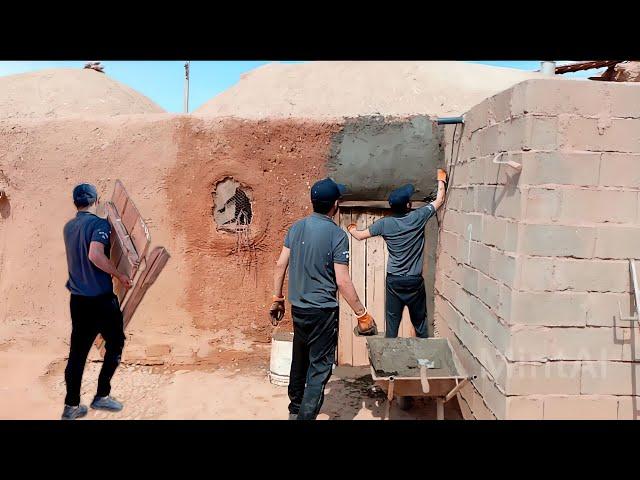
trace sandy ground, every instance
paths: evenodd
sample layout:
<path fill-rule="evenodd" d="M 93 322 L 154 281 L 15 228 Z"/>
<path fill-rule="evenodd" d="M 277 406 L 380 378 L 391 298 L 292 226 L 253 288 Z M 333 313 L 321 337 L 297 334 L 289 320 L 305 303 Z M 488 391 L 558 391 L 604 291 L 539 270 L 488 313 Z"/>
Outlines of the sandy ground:
<path fill-rule="evenodd" d="M 223 368 L 208 366 L 146 366 L 122 364 L 114 377 L 112 384 L 112 395 L 125 403 L 124 411 L 117 413 L 90 411 L 86 419 L 195 419 L 287 419 L 287 388 L 269 383 L 266 368 L 248 370 L 234 366 Z M 51 362 L 52 351 L 25 352 L 11 348 L 0 351 L 0 376 L 3 380 L 0 389 L 0 419 L 57 419 L 61 413 L 65 390 L 64 380 L 65 359 L 61 359 Z M 371 388 L 373 384 L 367 369 L 338 367 L 326 388 L 325 401 L 318 420 L 380 419 L 385 410 L 384 394 Z M 394 403 L 391 413 L 391 419 L 435 419 L 435 401 L 419 399 L 409 411 L 402 411 Z M 95 391 L 101 362 L 87 362 L 82 389 L 82 402 L 89 404 Z M 454 399 L 445 409 L 446 419 L 461 419 L 457 403 Z"/>

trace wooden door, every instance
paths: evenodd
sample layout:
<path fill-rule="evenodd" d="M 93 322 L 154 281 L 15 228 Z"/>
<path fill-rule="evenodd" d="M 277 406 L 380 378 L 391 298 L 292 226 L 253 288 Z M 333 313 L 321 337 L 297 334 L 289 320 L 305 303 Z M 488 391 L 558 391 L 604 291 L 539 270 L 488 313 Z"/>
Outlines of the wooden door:
<path fill-rule="evenodd" d="M 374 237 L 360 242 L 349 235 L 350 262 L 349 267 L 352 280 L 360 299 L 375 319 L 380 335 L 384 335 L 385 325 L 385 286 L 387 259 L 388 255 L 386 245 L 382 237 Z M 341 296 L 338 301 L 340 306 L 339 335 L 337 353 L 338 365 L 351 365 L 355 366 L 368 365 L 368 358 L 366 348 L 366 338 L 354 335 L 354 329 L 358 323 L 350 307 Z M 349 224 L 354 223 L 361 229 L 365 229 L 379 219 L 386 215 L 388 211 L 383 209 L 361 208 L 356 207 L 350 208 L 341 207 L 337 219 L 338 224 L 346 231 Z M 415 336 L 415 332 L 409 318 L 407 309 L 405 308 L 398 336 L 405 337 Z"/>

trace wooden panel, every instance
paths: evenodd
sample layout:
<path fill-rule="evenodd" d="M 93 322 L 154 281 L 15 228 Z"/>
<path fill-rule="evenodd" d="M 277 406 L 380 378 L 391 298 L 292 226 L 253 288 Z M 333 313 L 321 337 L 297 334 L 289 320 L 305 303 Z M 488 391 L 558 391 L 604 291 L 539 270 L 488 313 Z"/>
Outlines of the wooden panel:
<path fill-rule="evenodd" d="M 114 191 L 112 197 L 112 201 L 115 206 L 117 212 L 121 217 L 126 207 L 128 196 L 121 181 L 120 180 L 116 180 Z"/>
<path fill-rule="evenodd" d="M 366 307 L 373 316 L 376 321 L 379 334 L 383 335 L 385 330 L 385 242 L 381 236 L 377 236 L 366 239 L 366 246 L 367 252 L 366 259 L 367 263 L 366 278 Z M 367 229 L 378 219 L 382 218 L 382 215 L 376 211 L 372 210 L 367 215 Z"/>
<path fill-rule="evenodd" d="M 130 232 L 130 236 L 133 244 L 140 258 L 144 257 L 150 245 L 151 239 L 148 229 L 143 219 L 140 216 Z"/>
<path fill-rule="evenodd" d="M 127 232 L 132 232 L 135 225 L 141 217 L 136 207 L 133 202 L 129 199 L 127 202 L 125 209 L 122 215 L 122 222 Z"/>
<path fill-rule="evenodd" d="M 337 352 L 338 360 L 338 365 L 353 365 L 352 340 L 353 335 L 352 324 L 352 313 L 351 308 L 347 303 L 342 296 L 339 295 L 339 332 Z M 339 215 L 339 224 L 346 233 L 347 227 L 351 222 L 351 211 L 348 209 L 341 209 Z M 349 239 L 350 251 L 353 238 L 347 233 Z M 350 260 L 349 267 L 351 271 L 352 262 Z"/>
<path fill-rule="evenodd" d="M 356 291 L 361 301 L 366 301 L 366 241 L 359 241 L 354 239 L 351 244 L 351 260 L 352 268 L 351 277 Z M 362 337 L 353 335 L 353 366 L 368 365 L 368 356 L 366 348 L 366 337 Z M 362 230 L 366 228 L 367 214 L 362 211 L 356 210 L 352 212 L 352 222 L 356 224 L 358 229 Z M 352 313 L 352 331 L 357 325 L 357 318 Z"/>

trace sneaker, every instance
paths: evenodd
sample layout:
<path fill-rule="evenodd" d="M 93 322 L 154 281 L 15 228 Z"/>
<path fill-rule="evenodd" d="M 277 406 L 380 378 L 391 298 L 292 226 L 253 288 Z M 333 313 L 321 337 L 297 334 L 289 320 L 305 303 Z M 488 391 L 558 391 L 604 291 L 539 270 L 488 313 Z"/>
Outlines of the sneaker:
<path fill-rule="evenodd" d="M 74 420 L 86 416 L 88 412 L 88 408 L 84 405 L 73 406 L 65 405 L 62 416 L 61 415 L 61 420 Z"/>
<path fill-rule="evenodd" d="M 121 411 L 123 408 L 123 404 L 120 402 L 109 396 L 101 397 L 96 396 L 90 406 L 94 409 L 100 410 L 104 410 L 114 412 Z"/>
<path fill-rule="evenodd" d="M 297 420 L 297 414 L 295 414 L 289 413 L 288 421 L 289 420 Z"/>

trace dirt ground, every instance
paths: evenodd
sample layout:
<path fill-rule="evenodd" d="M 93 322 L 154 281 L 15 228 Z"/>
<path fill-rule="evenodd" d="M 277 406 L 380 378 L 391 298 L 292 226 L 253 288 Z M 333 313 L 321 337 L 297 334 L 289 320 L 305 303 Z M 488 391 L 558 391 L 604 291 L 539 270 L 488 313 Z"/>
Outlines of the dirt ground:
<path fill-rule="evenodd" d="M 112 395 L 125 403 L 124 411 L 117 413 L 90 411 L 86 419 L 112 419 L 123 420 L 174 419 L 285 420 L 288 416 L 287 388 L 269 383 L 266 366 L 248 369 L 233 365 L 224 367 L 209 365 L 175 366 L 148 366 L 123 363 L 112 380 Z M 0 390 L 0 419 L 58 419 L 61 413 L 65 391 L 64 370 L 66 362 L 63 358 L 51 362 L 51 351 L 35 350 L 29 353 L 4 345 L 0 349 L 0 376 L 3 380 Z M 373 384 L 367 369 L 338 367 L 326 388 L 325 401 L 318 420 L 380 419 L 386 409 L 384 394 L 371 388 Z M 401 411 L 394 402 L 391 412 L 391 419 L 436 419 L 435 401 L 418 399 L 409 411 Z M 82 402 L 89 404 L 95 391 L 101 362 L 89 361 L 85 370 L 82 389 Z M 455 398 L 445 408 L 446 419 L 462 419 Z"/>

